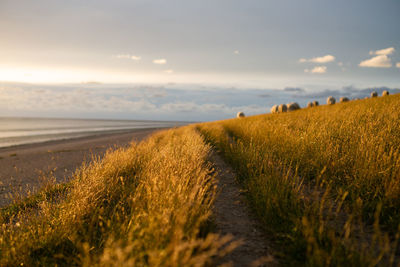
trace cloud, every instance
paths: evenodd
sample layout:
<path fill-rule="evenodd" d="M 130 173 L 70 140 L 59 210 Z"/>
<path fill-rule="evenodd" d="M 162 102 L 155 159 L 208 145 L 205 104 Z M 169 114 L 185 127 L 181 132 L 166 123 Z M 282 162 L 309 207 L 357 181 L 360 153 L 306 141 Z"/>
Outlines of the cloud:
<path fill-rule="evenodd" d="M 311 62 L 314 63 L 327 63 L 335 61 L 335 57 L 332 55 L 328 55 L 330 54 L 323 56 L 319 57 L 315 57 L 310 59 L 301 58 L 299 59 L 299 63 Z"/>
<path fill-rule="evenodd" d="M 171 74 L 174 72 L 172 69 L 167 69 L 169 70 L 165 70 L 164 73 Z"/>
<path fill-rule="evenodd" d="M 98 85 L 102 84 L 102 82 L 96 81 L 82 81 L 81 84 L 88 85 Z"/>
<path fill-rule="evenodd" d="M 313 92 L 308 92 L 297 95 L 297 97 L 308 98 L 314 98 L 321 99 L 330 96 L 337 96 L 341 95 L 342 92 L 339 90 L 325 89 L 325 90 Z"/>
<path fill-rule="evenodd" d="M 311 71 L 311 73 L 318 73 L 323 74 L 321 73 L 326 73 L 327 69 L 327 67 L 325 66 L 316 66 L 318 67 L 314 67 Z"/>
<path fill-rule="evenodd" d="M 383 68 L 388 68 L 392 67 L 391 59 L 387 56 L 395 52 L 395 48 L 393 47 L 383 49 L 374 51 L 370 51 L 369 54 L 372 55 L 377 55 L 373 57 L 364 61 L 360 62 L 359 66 L 362 67 Z"/>
<path fill-rule="evenodd" d="M 338 64 L 337 62 L 338 66 L 342 67 L 343 66 L 343 62 L 338 62 Z"/>
<path fill-rule="evenodd" d="M 281 103 L 290 102 L 286 99 L 289 92 L 283 93 L 281 89 L 253 89 L 245 90 L 228 87 L 211 87 L 196 85 L 147 85 L 135 84 L 115 85 L 103 84 L 95 85 L 77 84 L 58 87 L 43 85 L 0 83 L 0 114 L 12 116 L 20 115 L 24 116 L 28 115 L 40 117 L 49 114 L 56 117 L 76 117 L 117 118 L 163 120 L 214 120 L 234 117 L 238 111 L 243 111 L 247 115 L 265 113 L 268 106 L 272 106 L 278 98 Z"/>
<path fill-rule="evenodd" d="M 379 55 L 369 59 L 365 60 L 361 62 L 360 62 L 359 66 L 362 67 L 382 68 L 389 68 L 392 66 L 390 58 L 389 59 L 387 55 Z"/>
<path fill-rule="evenodd" d="M 335 57 L 331 55 L 324 55 L 326 56 L 319 57 L 315 57 L 309 60 L 310 62 L 319 63 L 326 63 L 335 61 Z"/>
<path fill-rule="evenodd" d="M 265 98 L 271 97 L 271 95 L 269 94 L 261 94 L 259 95 L 258 96 L 258 97 Z"/>
<path fill-rule="evenodd" d="M 0 113 L 9 116 L 46 116 L 50 114 L 61 117 L 81 117 L 142 119 L 161 120 L 214 120 L 234 117 L 239 110 L 248 115 L 265 113 L 268 107 L 278 103 L 288 103 L 295 100 L 303 106 L 312 99 L 324 102 L 326 97 L 331 95 L 337 98 L 343 96 L 351 98 L 358 97 L 362 98 L 369 95 L 371 91 L 377 91 L 380 95 L 383 90 L 388 90 L 392 94 L 400 92 L 400 89 L 383 87 L 369 88 L 362 89 L 351 86 L 338 89 L 332 88 L 325 90 L 317 91 L 295 86 L 282 89 L 237 89 L 230 87 L 211 87 L 195 85 L 142 85 L 138 84 L 114 85 L 101 84 L 88 86 L 83 84 L 56 86 L 9 83 L 0 82 Z"/>
<path fill-rule="evenodd" d="M 130 59 L 136 61 L 138 61 L 142 59 L 140 58 L 142 57 L 133 55 L 127 54 L 119 54 L 115 56 L 116 58 L 121 59 Z"/>
<path fill-rule="evenodd" d="M 400 88 L 389 88 L 385 86 L 375 87 L 363 88 L 359 88 L 352 86 L 346 86 L 339 89 L 326 89 L 321 91 L 311 92 L 306 92 L 300 93 L 296 96 L 299 97 L 308 99 L 311 98 L 323 99 L 329 96 L 333 96 L 337 98 L 344 96 L 351 98 L 363 98 L 370 95 L 371 91 L 377 91 L 380 96 L 384 90 L 388 91 L 392 94 L 400 92 Z"/>
<path fill-rule="evenodd" d="M 120 59 L 125 59 L 130 58 L 130 55 L 126 54 L 117 54 L 119 55 L 115 55 L 114 57 Z"/>
<path fill-rule="evenodd" d="M 396 65 L 397 68 L 400 68 L 400 62 L 397 62 Z"/>
<path fill-rule="evenodd" d="M 302 88 L 296 87 L 287 87 L 283 89 L 284 91 L 291 92 L 302 92 L 306 91 Z"/>
<path fill-rule="evenodd" d="M 325 66 L 318 66 L 314 67 L 314 68 L 310 70 L 311 69 L 305 69 L 304 72 L 306 73 L 321 74 L 326 73 L 327 69 L 327 67 Z"/>
<path fill-rule="evenodd" d="M 156 64 L 162 65 L 167 63 L 167 60 L 165 59 L 157 59 L 153 60 L 153 63 Z"/>
<path fill-rule="evenodd" d="M 369 54 L 372 55 L 389 55 L 395 52 L 395 48 L 393 47 L 388 47 L 390 48 L 380 49 L 382 50 L 370 51 Z"/>
<path fill-rule="evenodd" d="M 237 50 L 236 49 L 233 53 L 236 55 L 239 55 L 241 53 Z"/>
<path fill-rule="evenodd" d="M 168 103 L 164 104 L 159 107 L 159 110 L 170 114 L 179 113 L 188 114 L 186 113 L 209 114 L 218 114 L 223 115 L 221 114 L 229 115 L 225 117 L 231 117 L 235 115 L 238 111 L 242 111 L 246 114 L 259 114 L 265 112 L 265 106 L 253 105 L 247 105 L 229 106 L 223 103 L 219 104 L 211 103 L 198 103 L 191 101 L 185 102 L 177 101 L 179 102 Z"/>

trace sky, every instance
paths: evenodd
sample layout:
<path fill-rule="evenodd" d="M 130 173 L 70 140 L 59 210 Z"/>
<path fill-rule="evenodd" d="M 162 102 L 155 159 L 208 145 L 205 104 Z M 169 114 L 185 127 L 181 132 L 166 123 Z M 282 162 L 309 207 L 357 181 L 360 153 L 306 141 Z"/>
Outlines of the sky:
<path fill-rule="evenodd" d="M 250 114 L 262 113 L 278 101 L 295 101 L 306 102 L 306 98 L 294 98 L 292 89 L 311 99 L 320 97 L 327 92 L 350 95 L 360 95 L 365 89 L 386 87 L 395 92 L 400 85 L 400 0 L 355 0 L 351 1 L 299 0 L 272 1 L 206 0 L 199 1 L 185 0 L 68 0 L 0 0 L 0 116 L 27 116 L 94 117 L 148 119 L 210 120 L 227 118 L 240 109 Z M 102 106 L 71 101 L 59 104 L 50 109 L 51 97 L 72 99 L 81 91 L 80 99 L 90 103 L 94 94 L 108 103 Z M 162 97 L 149 97 L 155 89 L 165 93 Z M 10 102 L 25 103 L 11 106 Z M 124 104 L 120 101 L 131 101 Z"/>

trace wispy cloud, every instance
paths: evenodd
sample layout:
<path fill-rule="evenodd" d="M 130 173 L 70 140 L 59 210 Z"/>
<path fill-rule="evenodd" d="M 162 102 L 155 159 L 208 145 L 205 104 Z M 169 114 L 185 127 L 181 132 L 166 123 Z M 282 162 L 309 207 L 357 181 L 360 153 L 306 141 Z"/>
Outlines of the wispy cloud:
<path fill-rule="evenodd" d="M 233 53 L 236 55 L 239 55 L 241 53 L 237 50 L 236 49 Z"/>
<path fill-rule="evenodd" d="M 360 62 L 359 66 L 362 67 L 382 68 L 390 68 L 392 65 L 390 58 L 386 55 L 379 55 L 369 59 L 365 60 L 361 62 Z"/>
<path fill-rule="evenodd" d="M 142 59 L 140 58 L 142 57 L 133 55 L 127 54 L 119 54 L 114 56 L 119 59 L 130 59 L 136 61 L 138 61 Z"/>
<path fill-rule="evenodd" d="M 156 64 L 162 65 L 167 63 L 167 60 L 163 58 L 161 59 L 157 59 L 153 60 L 153 63 Z"/>
<path fill-rule="evenodd" d="M 400 62 L 397 62 L 396 65 L 397 68 L 400 68 Z"/>
<path fill-rule="evenodd" d="M 393 47 L 388 47 L 390 48 L 380 49 L 382 50 L 370 51 L 369 54 L 372 55 L 389 55 L 395 52 L 395 48 Z"/>
<path fill-rule="evenodd" d="M 327 72 L 327 67 L 325 66 L 318 66 L 314 67 L 314 68 L 310 70 L 311 69 L 306 69 L 303 71 L 307 73 L 318 74 L 322 74 Z"/>
<path fill-rule="evenodd" d="M 171 69 L 167 69 L 169 70 L 165 70 L 164 73 L 171 74 L 175 72 Z"/>
<path fill-rule="evenodd" d="M 319 63 L 326 63 L 335 61 L 335 57 L 331 55 L 324 55 L 326 56 L 319 57 L 315 57 L 311 59 L 310 58 L 310 62 Z"/>
<path fill-rule="evenodd" d="M 332 55 L 329 54 L 324 56 L 319 57 L 315 57 L 310 59 L 301 58 L 299 59 L 299 63 L 311 62 L 314 63 L 327 63 L 335 61 L 335 57 Z"/>

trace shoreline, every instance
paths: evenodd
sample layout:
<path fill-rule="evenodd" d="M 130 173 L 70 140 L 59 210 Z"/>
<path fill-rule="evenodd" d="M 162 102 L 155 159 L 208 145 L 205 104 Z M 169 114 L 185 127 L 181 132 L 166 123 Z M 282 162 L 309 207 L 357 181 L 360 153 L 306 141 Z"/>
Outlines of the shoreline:
<path fill-rule="evenodd" d="M 132 133 L 144 131 L 149 130 L 157 130 L 168 129 L 172 127 L 151 127 L 149 128 L 137 128 L 120 130 L 100 131 L 93 132 L 90 134 L 82 136 L 78 136 L 69 138 L 64 138 L 52 140 L 42 141 L 15 145 L 0 147 L 0 156 L 4 152 L 20 149 L 39 147 L 45 145 L 59 144 L 71 141 L 90 140 L 94 138 L 99 137 L 118 135 L 128 133 Z"/>
<path fill-rule="evenodd" d="M 78 168 L 85 162 L 87 163 L 91 161 L 93 157 L 102 157 L 109 148 L 126 147 L 134 140 L 140 141 L 146 138 L 155 132 L 168 129 L 171 127 L 158 128 L 134 129 L 115 133 L 105 132 L 95 135 L 59 140 L 53 140 L 39 143 L 25 144 L 14 146 L 0 148 L 0 208 L 13 202 L 10 198 L 10 194 L 22 197 L 26 196 L 30 192 L 36 192 L 46 181 L 50 176 L 54 176 L 56 182 L 59 183 L 67 181 L 75 171 Z"/>

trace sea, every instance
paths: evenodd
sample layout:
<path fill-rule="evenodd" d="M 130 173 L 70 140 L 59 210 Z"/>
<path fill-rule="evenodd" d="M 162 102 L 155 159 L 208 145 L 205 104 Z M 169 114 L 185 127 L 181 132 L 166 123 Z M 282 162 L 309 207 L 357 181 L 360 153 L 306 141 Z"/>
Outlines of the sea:
<path fill-rule="evenodd" d="M 124 120 L 81 119 L 40 118 L 24 118 L 0 117 L 0 148 L 27 144 L 40 143 L 50 141 L 61 140 L 100 135 L 107 133 L 119 133 L 128 132 L 137 129 L 164 128 L 175 127 L 186 125 L 189 122 L 165 121 Z"/>

